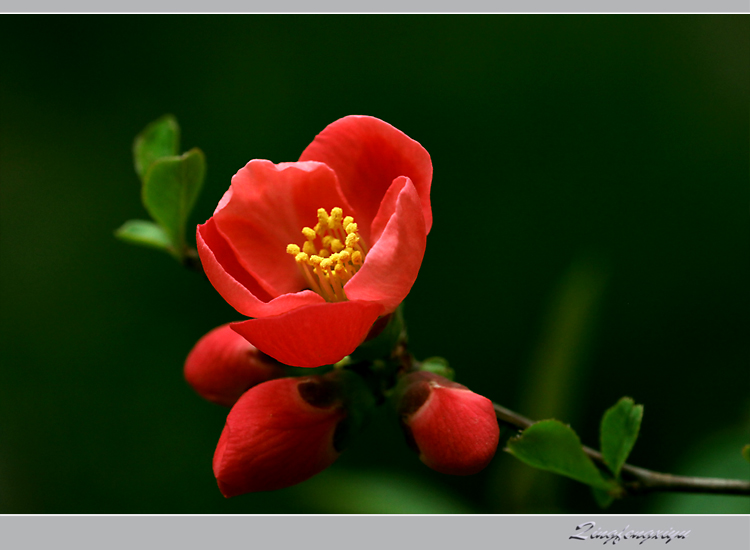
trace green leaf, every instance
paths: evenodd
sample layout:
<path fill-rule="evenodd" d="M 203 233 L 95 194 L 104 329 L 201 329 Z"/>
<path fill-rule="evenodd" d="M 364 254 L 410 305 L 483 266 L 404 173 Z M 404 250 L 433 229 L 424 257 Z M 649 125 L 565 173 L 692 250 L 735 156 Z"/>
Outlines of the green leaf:
<path fill-rule="evenodd" d="M 569 427 L 556 420 L 546 420 L 535 423 L 528 428 L 519 436 L 508 440 L 507 450 L 518 459 L 530 466 L 568 477 L 596 488 L 608 491 L 617 485 L 611 480 L 605 479 L 595 465 L 584 452 L 579 438 L 575 432 Z"/>
<path fill-rule="evenodd" d="M 182 256 L 185 248 L 185 228 L 187 220 L 202 187 L 205 175 L 205 157 L 200 149 L 195 148 L 179 157 L 165 157 L 155 161 L 151 166 L 145 176 L 142 194 L 143 203 L 152 218 L 165 230 L 175 250 Z"/>
<path fill-rule="evenodd" d="M 619 477 L 621 468 L 632 450 L 639 433 L 643 412 L 643 405 L 636 405 L 631 397 L 623 397 L 612 407 L 606 411 L 602 418 L 600 431 L 601 449 L 604 460 L 617 479 Z"/>
<path fill-rule="evenodd" d="M 609 492 L 601 490 L 602 489 L 592 488 L 592 492 L 595 500 L 600 507 L 604 509 L 610 506 L 614 500 L 614 498 Z"/>
<path fill-rule="evenodd" d="M 742 455 L 746 461 L 750 462 L 750 444 L 743 446 L 742 453 Z"/>
<path fill-rule="evenodd" d="M 168 156 L 174 156 L 179 154 L 179 145 L 180 131 L 176 119 L 171 115 L 164 115 L 147 126 L 134 140 L 133 149 L 135 169 L 139 177 L 143 180 L 149 168 L 156 160 Z"/>
<path fill-rule="evenodd" d="M 452 381 L 455 379 L 455 371 L 450 366 L 448 361 L 441 357 L 431 357 L 422 361 L 420 370 L 434 373 L 444 377 Z"/>
<path fill-rule="evenodd" d="M 142 220 L 130 220 L 117 229 L 114 235 L 118 238 L 129 243 L 164 250 L 172 253 L 170 238 L 160 226 L 150 221 Z"/>

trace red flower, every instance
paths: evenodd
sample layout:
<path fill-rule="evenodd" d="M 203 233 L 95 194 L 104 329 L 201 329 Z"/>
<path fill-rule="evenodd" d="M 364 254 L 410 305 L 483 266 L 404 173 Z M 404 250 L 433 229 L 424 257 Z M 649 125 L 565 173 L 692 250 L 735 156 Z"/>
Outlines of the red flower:
<path fill-rule="evenodd" d="M 441 473 L 456 475 L 469 475 L 479 472 L 487 466 L 495 454 L 499 439 L 499 427 L 492 403 L 489 399 L 472 392 L 462 385 L 435 374 L 427 372 L 417 372 L 406 375 L 399 383 L 396 392 L 400 396 L 397 407 L 408 443 L 418 452 L 423 463 Z"/>
<path fill-rule="evenodd" d="M 363 341 L 375 320 L 394 311 L 411 289 L 421 265 L 432 220 L 429 195 L 432 173 L 431 159 L 421 145 L 387 123 L 372 117 L 350 115 L 331 124 L 304 150 L 299 162 L 276 164 L 263 160 L 252 160 L 236 174 L 212 217 L 197 229 L 198 251 L 208 278 L 224 298 L 241 313 L 255 319 L 233 324 L 232 328 L 265 353 L 288 365 L 312 367 L 335 363 L 352 352 Z"/>
<path fill-rule="evenodd" d="M 284 376 L 284 369 L 275 361 L 258 350 L 245 339 L 230 328 L 228 323 L 212 330 L 200 339 L 188 356 L 185 363 L 184 374 L 187 381 L 199 395 L 210 401 L 226 406 L 232 406 L 246 390 L 262 382 Z"/>
<path fill-rule="evenodd" d="M 327 375 L 296 378 L 283 378 L 263 383 L 247 391 L 230 411 L 213 459 L 213 469 L 221 492 L 228 497 L 250 492 L 276 490 L 302 482 L 328 467 L 336 460 L 351 436 L 361 428 L 365 410 L 373 404 L 372 398 L 363 398 L 359 382 L 356 374 L 345 372 L 333 372 Z"/>

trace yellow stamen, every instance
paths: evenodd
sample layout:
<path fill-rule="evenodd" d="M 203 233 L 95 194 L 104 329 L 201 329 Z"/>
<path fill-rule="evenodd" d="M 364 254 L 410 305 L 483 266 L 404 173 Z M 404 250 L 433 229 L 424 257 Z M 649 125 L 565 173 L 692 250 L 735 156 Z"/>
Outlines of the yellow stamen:
<path fill-rule="evenodd" d="M 313 228 L 305 227 L 301 231 L 306 241 L 300 246 L 294 243 L 287 245 L 286 252 L 294 256 L 310 289 L 324 297 L 325 301 L 334 302 L 347 300 L 344 287 L 364 263 L 367 249 L 359 234 L 357 224 L 352 216 L 344 217 L 342 208 L 334 207 L 329 214 L 323 207 L 317 210 L 318 223 Z"/>
<path fill-rule="evenodd" d="M 314 240 L 317 234 L 315 230 L 309 227 L 304 227 L 302 230 L 303 235 L 309 240 Z"/>
<path fill-rule="evenodd" d="M 326 275 L 320 267 L 319 264 L 315 266 L 314 271 L 318 278 L 320 284 L 321 294 L 327 301 L 338 301 L 334 298 L 336 298 L 335 292 L 331 286 Z"/>
<path fill-rule="evenodd" d="M 331 244 L 330 242 L 330 247 L 333 252 L 340 252 L 344 247 L 340 240 L 338 239 L 332 239 Z"/>
<path fill-rule="evenodd" d="M 302 250 L 309 255 L 311 255 L 316 254 L 317 250 L 313 242 L 308 240 L 303 245 L 303 246 Z"/>
<path fill-rule="evenodd" d="M 324 258 L 320 263 L 321 268 L 328 270 L 332 267 L 334 262 L 329 258 Z"/>
<path fill-rule="evenodd" d="M 346 246 L 349 247 L 354 247 L 359 241 L 359 236 L 355 233 L 350 233 L 346 238 Z"/>
<path fill-rule="evenodd" d="M 351 276 L 350 275 L 344 265 L 339 263 L 335 267 L 334 272 L 337 277 L 345 282 L 349 280 Z"/>
<path fill-rule="evenodd" d="M 331 276 L 328 280 L 330 282 L 338 302 L 339 301 L 346 301 L 346 296 L 343 290 L 342 286 L 342 282 L 339 278 L 335 276 Z"/>
<path fill-rule="evenodd" d="M 320 287 L 312 273 L 309 265 L 300 262 L 302 268 L 303 274 L 311 289 L 322 296 L 322 292 Z"/>

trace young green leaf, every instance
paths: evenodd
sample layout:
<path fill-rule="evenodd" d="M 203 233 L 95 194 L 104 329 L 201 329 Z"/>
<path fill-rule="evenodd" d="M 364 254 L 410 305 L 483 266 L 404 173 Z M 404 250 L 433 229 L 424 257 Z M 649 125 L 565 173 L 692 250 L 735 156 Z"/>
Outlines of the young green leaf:
<path fill-rule="evenodd" d="M 614 498 L 609 492 L 601 490 L 602 489 L 592 488 L 592 492 L 595 500 L 598 505 L 603 509 L 607 508 L 611 505 L 614 500 Z"/>
<path fill-rule="evenodd" d="M 455 371 L 450 366 L 447 360 L 441 357 L 432 357 L 424 360 L 422 363 L 420 370 L 431 372 L 439 375 L 451 380 L 455 380 Z"/>
<path fill-rule="evenodd" d="M 170 240 L 168 236 L 162 228 L 153 222 L 144 220 L 130 220 L 117 229 L 114 235 L 118 238 L 129 243 L 150 247 L 167 251 L 172 253 Z"/>
<path fill-rule="evenodd" d="M 179 154 L 179 144 L 180 132 L 176 119 L 171 115 L 165 115 L 151 123 L 135 138 L 133 146 L 134 162 L 137 174 L 143 180 L 149 168 L 156 160 L 168 156 L 174 156 Z"/>
<path fill-rule="evenodd" d="M 605 491 L 609 490 L 616 486 L 613 480 L 607 480 L 584 452 L 580 440 L 575 432 L 569 427 L 556 420 L 545 420 L 536 423 L 525 430 L 520 436 L 510 439 L 507 444 L 507 450 L 518 459 L 530 466 L 562 475 Z"/>
<path fill-rule="evenodd" d="M 750 462 L 750 444 L 743 446 L 742 453 L 742 455 L 745 459 L 746 461 Z"/>
<path fill-rule="evenodd" d="M 612 407 L 606 411 L 602 418 L 600 431 L 601 451 L 605 462 L 615 476 L 619 477 L 621 469 L 632 449 L 638 436 L 643 414 L 643 405 L 636 405 L 631 397 L 623 397 Z"/>
<path fill-rule="evenodd" d="M 143 204 L 154 220 L 165 230 L 174 248 L 182 255 L 185 248 L 185 228 L 188 217 L 194 205 L 203 184 L 205 173 L 205 157 L 200 149 L 195 148 L 179 157 L 165 157 L 155 161 L 146 173 L 142 193 Z"/>

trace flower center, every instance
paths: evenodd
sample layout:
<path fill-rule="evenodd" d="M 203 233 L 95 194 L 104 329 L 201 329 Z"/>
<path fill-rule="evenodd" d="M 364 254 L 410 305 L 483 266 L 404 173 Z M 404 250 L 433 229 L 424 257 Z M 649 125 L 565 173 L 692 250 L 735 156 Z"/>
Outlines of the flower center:
<path fill-rule="evenodd" d="M 306 240 L 301 248 L 296 244 L 289 244 L 285 250 L 294 257 L 311 289 L 322 296 L 327 302 L 347 301 L 343 287 L 362 266 L 368 249 L 358 233 L 358 227 L 351 216 L 343 217 L 342 208 L 334 207 L 329 215 L 323 207 L 317 210 L 318 222 L 314 228 L 304 227 L 302 233 Z"/>

